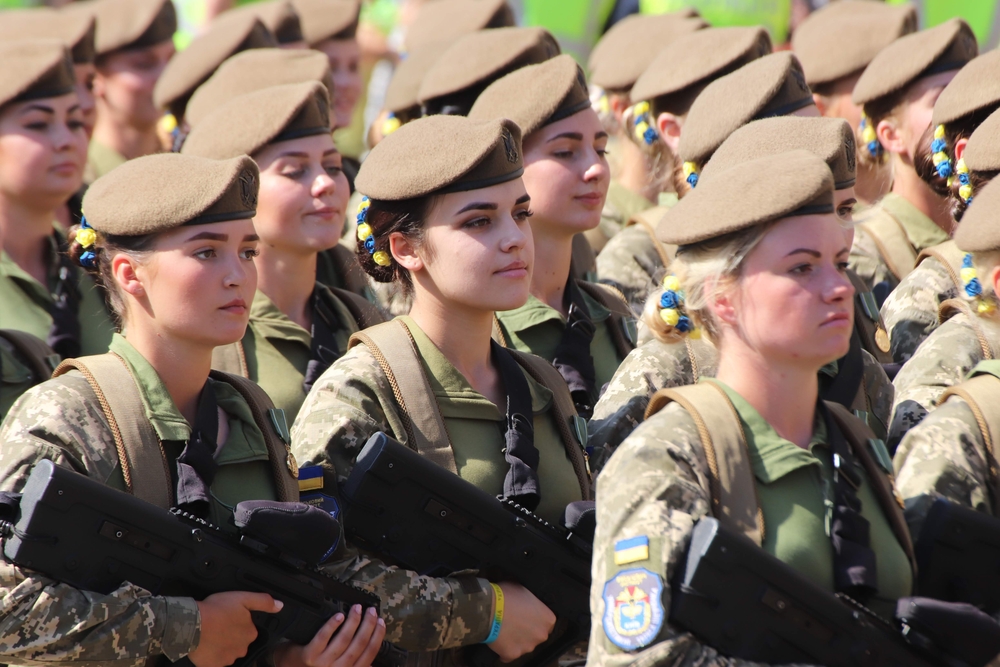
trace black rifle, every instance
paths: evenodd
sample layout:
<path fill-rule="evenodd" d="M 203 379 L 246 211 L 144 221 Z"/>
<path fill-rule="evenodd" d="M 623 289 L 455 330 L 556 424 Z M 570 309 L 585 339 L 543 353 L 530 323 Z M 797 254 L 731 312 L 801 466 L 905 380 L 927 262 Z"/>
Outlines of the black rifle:
<path fill-rule="evenodd" d="M 705 517 L 694 528 L 685 566 L 679 570 L 674 584 L 670 616 L 671 623 L 690 632 L 703 642 L 727 656 L 773 664 L 801 663 L 840 667 L 927 667 L 952 663 L 922 654 L 910 646 L 897 628 L 856 603 L 823 590 L 789 566 L 757 546 L 744 536 L 722 528 L 716 519 Z"/>
<path fill-rule="evenodd" d="M 272 546 L 246 535 L 227 533 L 204 521 L 178 511 L 167 511 L 45 460 L 34 466 L 24 487 L 17 522 L 2 522 L 3 555 L 14 563 L 83 590 L 108 594 L 127 581 L 158 595 L 203 598 L 215 593 L 231 591 L 265 592 L 285 604 L 277 614 L 251 613 L 260 634 L 237 665 L 248 665 L 283 639 L 306 645 L 329 618 L 340 611 L 346 615 L 353 604 L 379 608 L 378 597 L 340 582 L 288 554 L 276 553 Z M 405 654 L 386 643 L 379 653 L 381 664 L 396 664 Z"/>
<path fill-rule="evenodd" d="M 488 494 L 380 432 L 369 439 L 341 491 L 347 502 L 343 523 L 353 542 L 420 574 L 444 577 L 470 568 L 493 581 L 513 581 L 521 584 L 551 609 L 557 618 L 556 628 L 548 640 L 517 663 L 523 667 L 547 666 L 578 642 L 588 639 L 590 628 L 589 594 L 592 542 L 564 528 L 553 526 L 520 506 Z M 497 655 L 482 645 L 467 649 L 466 661 L 479 665 L 495 662 Z"/>

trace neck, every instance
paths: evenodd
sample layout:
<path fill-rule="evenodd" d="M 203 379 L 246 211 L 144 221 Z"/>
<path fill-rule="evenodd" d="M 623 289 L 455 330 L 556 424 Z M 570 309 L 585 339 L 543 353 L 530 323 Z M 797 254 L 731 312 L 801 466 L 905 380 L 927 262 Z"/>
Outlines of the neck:
<path fill-rule="evenodd" d="M 162 148 L 154 126 L 149 128 L 143 128 L 112 122 L 110 110 L 103 109 L 104 113 L 98 113 L 92 139 L 97 142 L 117 152 L 124 157 L 129 160 L 159 152 Z"/>
<path fill-rule="evenodd" d="M 878 201 L 891 187 L 891 170 L 883 165 L 874 167 L 858 161 L 855 189 L 856 196 L 861 203 L 872 204 Z"/>
<path fill-rule="evenodd" d="M 619 149 L 621 156 L 619 163 L 619 172 L 617 180 L 621 186 L 644 197 L 655 204 L 658 193 L 658 189 L 650 177 L 645 156 L 639 148 L 626 137 L 619 142 Z"/>
<path fill-rule="evenodd" d="M 927 183 L 920 178 L 912 167 L 904 163 L 898 156 L 894 155 L 894 181 L 892 187 L 892 192 L 904 198 L 946 232 L 951 234 L 955 226 L 947 200 L 933 191 Z"/>
<path fill-rule="evenodd" d="M 0 195 L 0 235 L 4 240 L 3 248 L 20 268 L 40 282 L 45 284 L 47 276 L 46 238 L 53 233 L 53 222 L 55 215 L 55 210 L 44 208 L 34 208 Z"/>
<path fill-rule="evenodd" d="M 572 235 L 556 234 L 547 234 L 545 230 L 550 227 L 546 222 L 533 219 L 531 223 L 535 249 L 530 293 L 541 301 L 565 315 L 564 294 L 571 270 L 572 252 Z"/>
<path fill-rule="evenodd" d="M 307 330 L 311 330 L 312 318 L 310 299 L 315 289 L 317 256 L 315 252 L 305 255 L 288 253 L 269 245 L 260 244 L 260 253 L 254 261 L 258 274 L 258 289 L 266 295 L 282 313 Z"/>
<path fill-rule="evenodd" d="M 127 328 L 126 338 L 154 369 L 164 384 L 174 403 L 189 424 L 195 423 L 200 393 L 205 384 L 211 369 L 212 348 L 174 339 L 154 331 L 148 331 L 141 326 Z"/>
<path fill-rule="evenodd" d="M 817 370 L 790 365 L 763 358 L 747 350 L 726 351 L 727 345 L 721 345 L 719 365 L 716 377 L 738 393 L 784 438 L 805 449 L 812 437 L 818 390 Z"/>

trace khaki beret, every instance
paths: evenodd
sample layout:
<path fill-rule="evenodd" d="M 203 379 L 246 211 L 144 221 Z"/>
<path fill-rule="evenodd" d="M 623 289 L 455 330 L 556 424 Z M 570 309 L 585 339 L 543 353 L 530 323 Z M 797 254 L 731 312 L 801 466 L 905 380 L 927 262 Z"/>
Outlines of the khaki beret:
<path fill-rule="evenodd" d="M 238 96 L 277 85 L 317 81 L 332 90 L 329 60 L 324 54 L 311 50 L 264 48 L 240 52 L 223 62 L 207 81 L 197 88 L 191 97 L 185 112 L 185 119 L 190 127 L 194 127 L 212 111 Z"/>
<path fill-rule="evenodd" d="M 358 191 L 372 199 L 394 201 L 450 192 L 473 190 L 513 180 L 523 174 L 520 128 L 510 120 L 475 121 L 465 117 L 438 115 L 419 119 L 404 125 L 377 144 L 362 164 L 355 183 Z"/>
<path fill-rule="evenodd" d="M 840 0 L 831 3 L 813 13 L 794 30 L 791 41 L 792 49 L 802 64 L 807 83 L 812 87 L 833 82 L 864 69 L 881 50 L 902 36 L 915 32 L 917 28 L 916 10 L 910 5 L 895 6 L 869 0 Z"/>
<path fill-rule="evenodd" d="M 419 106 L 418 91 L 425 75 L 450 46 L 451 42 L 445 41 L 424 44 L 407 53 L 397 66 L 392 75 L 385 94 L 384 109 L 396 113 Z"/>
<path fill-rule="evenodd" d="M 669 104 L 679 114 L 686 113 L 698 93 L 711 81 L 771 52 L 772 46 L 767 31 L 759 27 L 746 27 L 707 28 L 678 38 L 657 54 L 637 80 L 629 95 L 633 101 L 648 101 L 667 96 L 677 103 Z"/>
<path fill-rule="evenodd" d="M 715 177 L 694 189 L 664 215 L 657 227 L 657 238 L 666 243 L 684 245 L 700 242 L 787 217 L 833 213 L 833 177 L 826 163 L 808 151 L 795 150 L 742 163 L 720 172 Z"/>
<path fill-rule="evenodd" d="M 103 235 L 138 236 L 163 232 L 182 226 L 252 218 L 256 212 L 259 183 L 258 166 L 247 156 L 218 160 L 174 153 L 165 153 L 136 158 L 117 167 L 95 181 L 86 192 L 82 206 L 88 224 Z"/>
<path fill-rule="evenodd" d="M 37 39 L 39 40 L 0 41 L 0 62 L 3 66 L 0 70 L 0 107 L 8 103 L 61 96 L 75 91 L 76 81 L 71 56 L 63 42 L 52 39 Z"/>
<path fill-rule="evenodd" d="M 961 69 L 943 90 L 935 103 L 931 124 L 935 127 L 940 124 L 948 124 L 979 111 L 990 111 L 1000 105 L 1000 51 L 993 50 L 973 59 Z"/>
<path fill-rule="evenodd" d="M 680 13 L 668 13 L 657 15 L 631 15 L 615 24 L 594 47 L 588 61 L 591 82 L 607 91 L 628 91 L 660 51 L 678 38 L 709 26 L 701 18 L 688 18 Z"/>
<path fill-rule="evenodd" d="M 852 98 L 855 104 L 864 105 L 890 94 L 903 90 L 917 79 L 942 72 L 961 68 L 978 54 L 978 47 L 974 34 L 966 22 L 961 19 L 953 19 L 935 27 L 901 37 L 880 51 L 866 68 L 855 86 Z"/>
<path fill-rule="evenodd" d="M 699 186 L 735 165 L 744 163 L 762 157 L 795 150 L 805 150 L 824 160 L 834 175 L 834 189 L 839 190 L 854 186 L 856 179 L 856 149 L 854 133 L 848 122 L 838 118 L 817 118 L 785 116 L 754 121 L 735 131 L 715 152 L 702 171 L 698 182 Z"/>
<path fill-rule="evenodd" d="M 969 138 L 962 158 L 968 168 L 973 171 L 1000 171 L 1000 110 L 994 112 L 977 127 Z"/>
<path fill-rule="evenodd" d="M 559 54 L 560 50 L 555 38 L 545 29 L 534 27 L 510 27 L 479 31 L 462 37 L 452 44 L 425 75 L 418 92 L 421 103 L 426 104 L 431 100 L 461 93 L 469 93 L 473 100 L 490 83 L 511 71 L 527 65 L 540 63 Z"/>
<path fill-rule="evenodd" d="M 586 80 L 581 68 L 569 54 L 563 54 L 540 64 L 523 67 L 494 82 L 480 94 L 468 115 L 472 120 L 485 120 L 505 118 L 512 120 L 518 125 L 524 138 L 543 126 L 563 119 L 591 107 Z"/>
<path fill-rule="evenodd" d="M 299 16 L 303 35 L 308 45 L 312 47 L 328 39 L 354 39 L 360 12 L 360 2 L 356 0 L 292 0 L 293 7 Z"/>
<path fill-rule="evenodd" d="M 505 0 L 435 0 L 423 4 L 405 34 L 404 43 L 408 51 L 417 50 L 428 44 L 443 41 L 453 41 L 464 35 L 480 30 L 489 28 L 510 27 L 516 25 L 512 10 Z"/>
<path fill-rule="evenodd" d="M 303 137 L 330 133 L 328 91 L 318 81 L 271 87 L 239 96 L 211 112 L 186 137 L 181 153 L 215 159 L 226 159 L 245 154 L 252 155 L 268 144 Z"/>
<path fill-rule="evenodd" d="M 254 14 L 240 12 L 231 14 L 227 13 L 212 22 L 204 33 L 195 38 L 185 50 L 179 52 L 169 61 L 154 88 L 154 103 L 160 108 L 169 109 L 178 120 L 182 118 L 188 101 L 196 88 L 207 80 L 216 69 L 228 58 L 236 53 L 256 48 L 277 47 L 277 42 L 272 34 Z"/>
<path fill-rule="evenodd" d="M 304 42 L 304 37 L 299 16 L 289 0 L 267 0 L 263 2 L 255 2 L 227 11 L 225 15 L 244 13 L 256 16 L 273 35 L 279 44 L 290 44 Z"/>
<path fill-rule="evenodd" d="M 7 11 L 3 13 L 0 23 L 0 41 L 39 39 L 55 39 L 61 41 L 70 49 L 75 64 L 93 63 L 96 56 L 95 44 L 96 30 L 96 23 L 93 15 L 83 12 L 64 12 L 42 7 L 32 9 Z"/>
<path fill-rule="evenodd" d="M 975 194 L 974 201 L 965 212 L 954 236 L 955 241 L 959 249 L 965 252 L 982 252 L 1000 249 L 1000 179 L 995 178 Z"/>
<path fill-rule="evenodd" d="M 786 51 L 765 56 L 709 84 L 693 103 L 683 126 L 677 152 L 681 160 L 703 165 L 720 145 L 736 130 L 753 120 L 790 114 L 814 103 L 811 91 L 805 82 L 801 67 L 794 55 Z"/>
<path fill-rule="evenodd" d="M 120 49 L 139 49 L 159 44 L 171 40 L 178 26 L 176 10 L 171 0 L 92 0 L 87 2 L 73 3 L 60 10 L 74 12 L 80 11 L 91 12 L 96 19 L 96 49 L 98 57 Z"/>

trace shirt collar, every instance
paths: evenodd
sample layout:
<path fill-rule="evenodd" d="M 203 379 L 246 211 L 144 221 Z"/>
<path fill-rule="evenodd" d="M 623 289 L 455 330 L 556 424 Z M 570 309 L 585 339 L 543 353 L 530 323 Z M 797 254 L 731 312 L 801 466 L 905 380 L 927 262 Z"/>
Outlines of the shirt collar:
<path fill-rule="evenodd" d="M 528 329 L 550 321 L 555 321 L 565 325 L 565 318 L 555 309 L 544 303 L 533 295 L 529 294 L 528 300 L 522 307 L 501 313 L 504 325 L 508 330 L 516 332 Z M 590 296 L 588 292 L 581 288 L 582 302 L 592 321 L 599 322 L 607 320 L 612 313 L 601 304 Z"/>
<path fill-rule="evenodd" d="M 911 244 L 919 251 L 948 241 L 951 237 L 929 218 L 915 207 L 905 198 L 894 193 L 887 193 L 882 200 L 880 205 L 902 225 Z"/>

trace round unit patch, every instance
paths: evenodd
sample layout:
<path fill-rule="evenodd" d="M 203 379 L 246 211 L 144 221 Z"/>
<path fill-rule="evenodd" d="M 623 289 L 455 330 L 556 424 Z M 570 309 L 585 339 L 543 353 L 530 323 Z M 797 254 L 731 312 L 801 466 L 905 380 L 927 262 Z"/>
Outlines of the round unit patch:
<path fill-rule="evenodd" d="M 658 634 L 664 622 L 664 611 L 661 597 L 663 582 L 659 576 L 644 568 L 637 568 L 620 571 L 605 584 L 603 595 L 605 606 L 603 625 L 606 635 L 611 642 L 622 649 L 629 651 L 644 647 L 652 643 Z"/>

